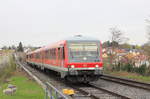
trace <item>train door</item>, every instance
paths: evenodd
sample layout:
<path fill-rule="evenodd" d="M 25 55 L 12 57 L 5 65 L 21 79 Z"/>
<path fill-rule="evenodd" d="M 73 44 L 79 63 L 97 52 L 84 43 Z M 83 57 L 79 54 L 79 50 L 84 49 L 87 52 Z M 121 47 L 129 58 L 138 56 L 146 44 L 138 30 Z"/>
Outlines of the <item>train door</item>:
<path fill-rule="evenodd" d="M 59 46 L 57 55 L 58 59 L 57 58 L 58 61 L 57 62 L 58 66 L 61 66 L 60 62 L 61 64 L 61 48 Z"/>
<path fill-rule="evenodd" d="M 45 57 L 44 59 L 44 53 L 45 55 L 44 51 L 41 52 L 41 56 L 42 60 L 41 58 L 42 62 L 41 61 L 42 65 L 43 66 L 45 59 L 44 61 Z"/>
<path fill-rule="evenodd" d="M 64 65 L 64 47 L 59 47 L 58 50 L 58 58 L 59 62 L 58 63 L 60 67 L 63 67 Z"/>
<path fill-rule="evenodd" d="M 64 60 L 65 58 L 64 55 L 65 57 L 64 52 L 64 47 L 61 47 L 61 67 L 64 67 Z"/>

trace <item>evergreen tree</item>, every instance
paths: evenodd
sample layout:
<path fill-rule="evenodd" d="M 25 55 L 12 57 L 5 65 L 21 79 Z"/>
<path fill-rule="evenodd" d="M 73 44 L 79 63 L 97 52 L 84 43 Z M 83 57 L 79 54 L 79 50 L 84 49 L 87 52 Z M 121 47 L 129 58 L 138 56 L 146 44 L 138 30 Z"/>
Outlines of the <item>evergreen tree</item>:
<path fill-rule="evenodd" d="M 18 51 L 19 52 L 23 52 L 24 51 L 22 43 L 20 41 L 18 48 L 17 52 Z"/>

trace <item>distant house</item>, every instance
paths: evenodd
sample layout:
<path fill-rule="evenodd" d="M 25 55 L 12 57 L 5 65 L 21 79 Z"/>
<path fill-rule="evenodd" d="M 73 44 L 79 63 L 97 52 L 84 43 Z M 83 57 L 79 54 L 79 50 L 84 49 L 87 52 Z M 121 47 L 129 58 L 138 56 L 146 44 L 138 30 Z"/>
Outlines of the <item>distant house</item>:
<path fill-rule="evenodd" d="M 0 49 L 0 56 L 3 54 L 2 49 Z"/>
<path fill-rule="evenodd" d="M 24 48 L 24 52 L 27 53 L 31 51 L 31 49 L 29 48 Z"/>
<path fill-rule="evenodd" d="M 102 56 L 104 58 L 108 58 L 108 56 L 105 52 Z"/>
<path fill-rule="evenodd" d="M 129 62 L 133 64 L 134 64 L 135 67 L 139 67 L 143 65 L 149 66 L 150 64 L 148 60 L 148 57 L 145 55 L 141 53 L 137 52 L 131 52 L 127 54 L 122 58 L 122 62 L 124 63 L 128 63 Z"/>
<path fill-rule="evenodd" d="M 146 55 L 140 54 L 138 55 L 134 58 L 135 62 L 135 66 L 137 67 L 141 67 L 139 66 L 144 65 L 149 66 L 150 64 L 148 60 L 148 57 Z"/>

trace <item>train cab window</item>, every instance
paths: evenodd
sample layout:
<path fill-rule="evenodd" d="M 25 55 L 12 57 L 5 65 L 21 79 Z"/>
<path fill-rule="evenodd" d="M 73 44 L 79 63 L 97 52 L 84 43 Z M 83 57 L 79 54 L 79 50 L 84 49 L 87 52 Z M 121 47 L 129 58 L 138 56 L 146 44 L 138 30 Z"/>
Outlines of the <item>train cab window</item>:
<path fill-rule="evenodd" d="M 69 53 L 70 61 L 73 62 L 99 62 L 100 60 L 99 52 L 100 54 L 99 48 L 99 44 L 95 42 L 82 42 L 80 43 L 70 43 L 69 48 Z"/>

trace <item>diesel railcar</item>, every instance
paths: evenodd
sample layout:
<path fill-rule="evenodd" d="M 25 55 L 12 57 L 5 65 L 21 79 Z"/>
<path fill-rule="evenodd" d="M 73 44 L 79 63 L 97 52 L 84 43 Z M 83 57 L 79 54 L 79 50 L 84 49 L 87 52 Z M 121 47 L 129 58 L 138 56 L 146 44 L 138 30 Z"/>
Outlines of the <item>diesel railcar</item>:
<path fill-rule="evenodd" d="M 46 69 L 58 72 L 61 76 L 61 77 L 73 82 L 89 82 L 97 80 L 102 74 L 103 70 L 102 53 L 102 49 L 101 42 L 97 39 L 89 37 L 81 36 L 82 35 L 78 35 L 60 41 L 41 48 L 34 51 L 30 52 L 26 54 L 26 59 L 27 63 L 32 65 L 35 66 L 40 67 L 40 69 Z"/>

